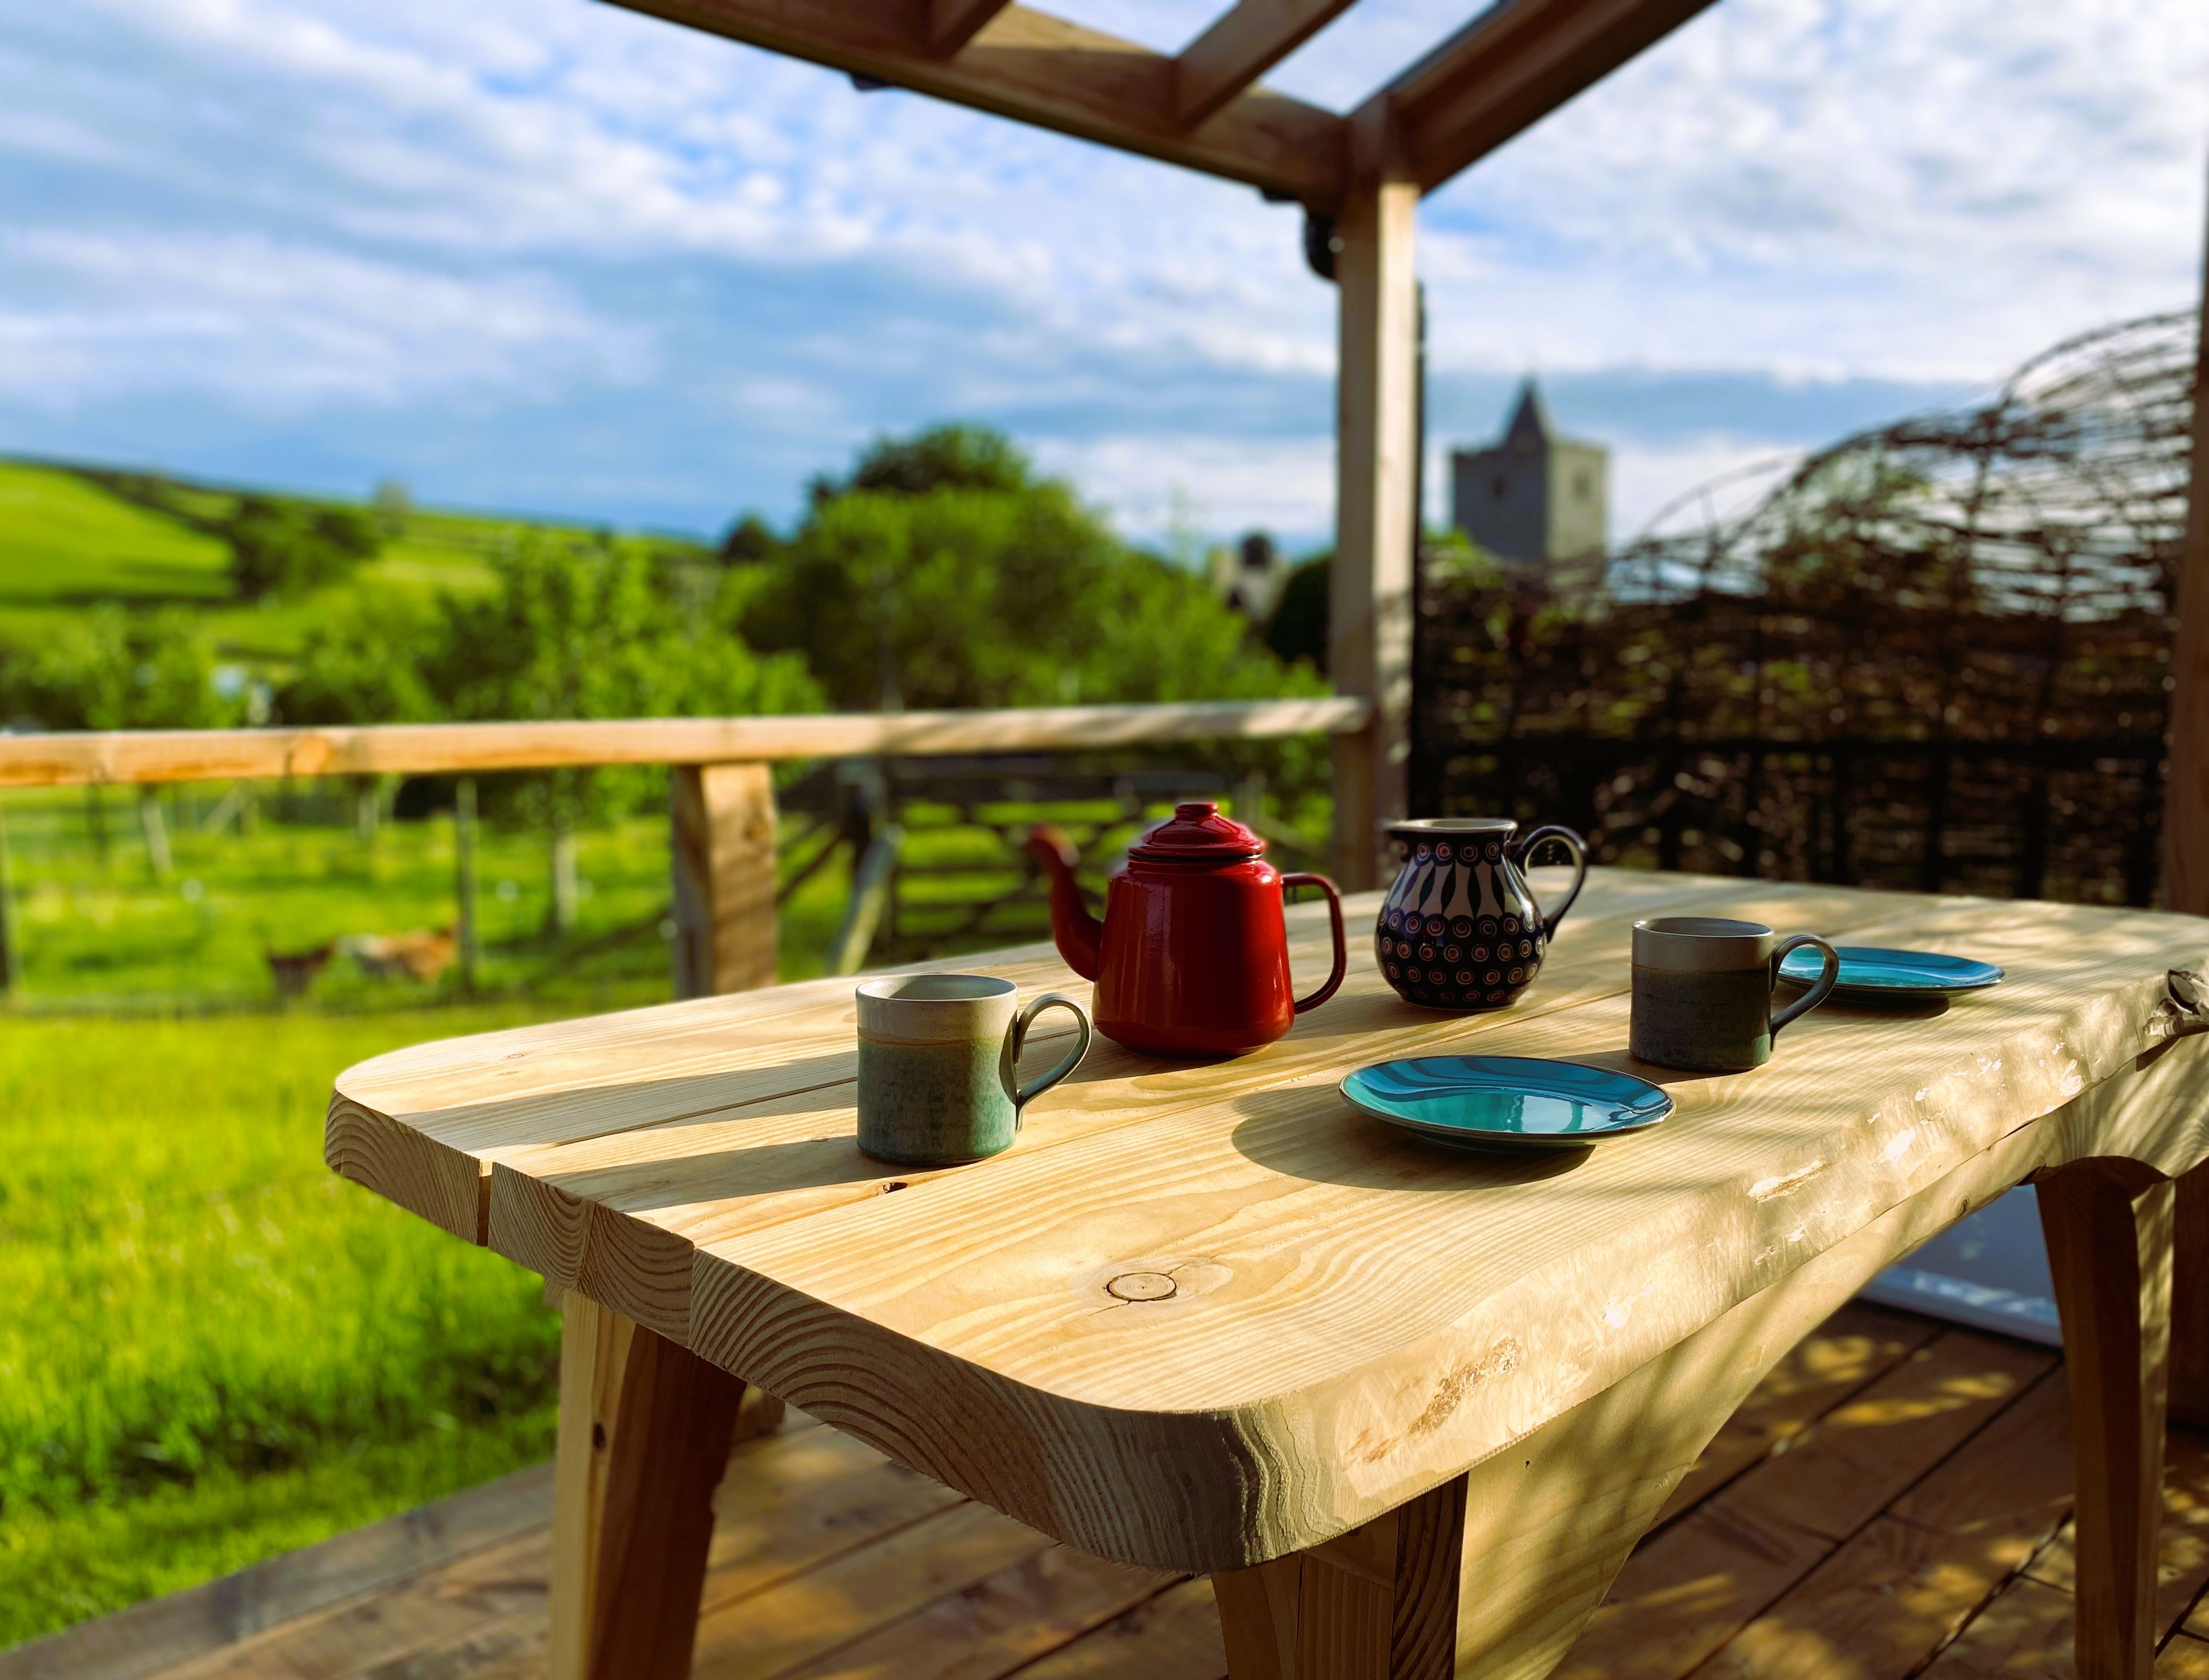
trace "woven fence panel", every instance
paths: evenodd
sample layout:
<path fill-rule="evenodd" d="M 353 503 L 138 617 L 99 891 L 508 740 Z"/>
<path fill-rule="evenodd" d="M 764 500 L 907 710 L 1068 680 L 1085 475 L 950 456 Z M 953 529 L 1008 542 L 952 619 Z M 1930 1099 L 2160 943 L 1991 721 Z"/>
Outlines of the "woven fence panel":
<path fill-rule="evenodd" d="M 1857 436 L 1797 467 L 1739 515 L 1648 536 L 1580 574 L 1592 587 L 1512 580 L 1479 560 L 1430 559 L 1421 590 L 1412 774 L 1415 814 L 1499 815 L 1568 823 L 1587 834 L 1598 860 L 1786 879 L 2145 905 L 2154 891 L 2175 580 L 2184 521 L 2196 317 L 2188 312 L 2128 322 L 2063 345 L 2020 370 L 1989 405 Z"/>

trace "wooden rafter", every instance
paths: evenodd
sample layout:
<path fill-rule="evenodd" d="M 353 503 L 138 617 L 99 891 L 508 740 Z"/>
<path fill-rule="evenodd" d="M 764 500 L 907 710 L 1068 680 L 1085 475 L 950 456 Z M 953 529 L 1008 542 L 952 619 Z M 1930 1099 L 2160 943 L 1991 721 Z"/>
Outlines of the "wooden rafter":
<path fill-rule="evenodd" d="M 1199 127 L 1186 126 L 1176 114 L 1177 61 L 1166 55 L 1014 3 L 995 12 L 955 56 L 943 57 L 934 39 L 941 19 L 960 24 L 991 9 L 982 0 L 616 0 L 629 9 L 1038 126 L 1234 179 L 1327 210 L 1340 200 L 1346 176 L 1346 124 L 1339 115 L 1260 87 L 1241 92 Z"/>
<path fill-rule="evenodd" d="M 1240 0 L 1180 52 L 1176 61 L 1176 114 L 1186 127 L 1201 123 L 1256 81 L 1267 70 L 1355 2 L 1351 0 Z"/>
<path fill-rule="evenodd" d="M 1712 3 L 1712 0 L 1502 0 L 1373 97 L 1352 120 L 1393 129 L 1400 166 L 1423 190 L 1431 190 L 1547 115 Z"/>
<path fill-rule="evenodd" d="M 930 46 L 938 56 L 952 56 L 964 48 L 989 22 L 1005 9 L 1009 0 L 929 0 Z"/>

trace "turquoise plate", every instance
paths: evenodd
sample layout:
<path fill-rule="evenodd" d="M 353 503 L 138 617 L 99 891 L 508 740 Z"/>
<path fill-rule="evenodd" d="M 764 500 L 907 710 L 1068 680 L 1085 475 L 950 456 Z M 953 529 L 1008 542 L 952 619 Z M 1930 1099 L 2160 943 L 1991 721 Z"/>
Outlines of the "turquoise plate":
<path fill-rule="evenodd" d="M 1836 947 L 1841 962 L 1834 997 L 1837 1000 L 1875 1003 L 1918 1002 L 1951 997 L 1996 985 L 2005 978 L 2003 969 L 1985 962 L 1928 952 L 1844 945 Z M 1779 966 L 1780 979 L 1805 989 L 1817 981 L 1823 959 L 1815 948 L 1804 946 L 1788 953 Z"/>
<path fill-rule="evenodd" d="M 1358 1069 L 1342 1081 L 1340 1089 L 1349 1102 L 1363 1113 L 1426 1137 L 1469 1149 L 1519 1151 L 1575 1148 L 1657 1125 L 1672 1111 L 1672 1099 L 1659 1087 L 1630 1075 L 1591 1066 L 1544 1059 L 1503 1057 L 1444 1056 L 1395 1060 Z"/>

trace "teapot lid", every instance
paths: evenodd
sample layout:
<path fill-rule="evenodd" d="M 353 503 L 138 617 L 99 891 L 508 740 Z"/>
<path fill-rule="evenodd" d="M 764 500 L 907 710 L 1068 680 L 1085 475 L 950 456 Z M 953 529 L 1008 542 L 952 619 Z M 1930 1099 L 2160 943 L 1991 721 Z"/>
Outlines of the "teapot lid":
<path fill-rule="evenodd" d="M 1194 801 L 1177 804 L 1174 816 L 1145 834 L 1129 853 L 1131 858 L 1168 859 L 1225 859 L 1261 856 L 1265 843 L 1252 829 L 1221 814 L 1215 801 Z"/>

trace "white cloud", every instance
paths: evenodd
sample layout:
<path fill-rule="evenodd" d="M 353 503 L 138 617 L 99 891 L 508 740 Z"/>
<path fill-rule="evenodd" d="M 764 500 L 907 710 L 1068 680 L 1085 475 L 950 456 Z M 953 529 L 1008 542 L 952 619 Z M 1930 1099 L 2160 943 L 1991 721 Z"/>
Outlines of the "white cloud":
<path fill-rule="evenodd" d="M 1123 534 L 1169 548 L 1194 533 L 1222 533 L 1255 528 L 1302 533 L 1322 532 L 1332 516 L 1334 446 L 1332 437 L 1274 439 L 1125 434 L 1104 437 L 1074 444 L 1055 441 L 1036 451 L 1039 466 L 1076 482 L 1088 496 L 1111 508 Z"/>
<path fill-rule="evenodd" d="M 0 250 L 19 274 L 46 274 L 69 303 L 11 310 L 0 319 L 0 333 L 16 350 L 0 364 L 0 388 L 21 397 L 75 400 L 103 392 L 183 384 L 215 390 L 252 405 L 287 408 L 340 398 L 389 405 L 430 400 L 456 389 L 524 391 L 547 378 L 581 372 L 598 378 L 640 379 L 650 368 L 645 345 L 631 328 L 593 319 L 557 286 L 531 274 L 455 279 L 322 249 L 293 247 L 252 236 L 129 236 L 37 230 L 0 236 Z"/>
<path fill-rule="evenodd" d="M 0 198 L 9 262 L 0 274 L 0 386 L 51 406 L 156 382 L 222 403 L 309 409 L 470 399 L 486 417 L 559 397 L 583 412 L 604 384 L 719 388 L 743 425 L 727 453 L 780 459 L 798 438 L 848 441 L 891 419 L 870 406 L 886 370 L 928 385 L 944 412 L 1002 413 L 1092 399 L 1098 418 L 1042 449 L 1136 531 L 1162 531 L 1179 481 L 1219 527 L 1325 527 L 1332 444 L 1242 415 L 1197 433 L 1183 408 L 1141 426 L 1141 380 L 1164 376 L 1303 388 L 1333 365 L 1333 293 L 1303 270 L 1296 214 L 1243 190 L 895 92 L 862 96 L 829 73 L 579 0 L 91 0 L 0 21 L 0 156 L 69 174 L 66 189 Z M 1736 370 L 1765 376 L 1985 381 L 2053 339 L 2101 320 L 2173 304 L 2197 284 L 2209 99 L 2209 7 L 2183 0 L 1727 0 L 1429 201 L 1421 231 L 1437 370 Z M 1276 79 L 1303 95 L 1345 107 L 1466 18 L 1465 0 L 1364 0 L 1292 58 Z M 704 317 L 738 288 L 817 293 L 774 367 L 696 365 Z M 1697 473 L 1769 447 L 1736 428 L 1620 449 L 1616 507 L 1648 511 Z M 1225 0 L 1068 0 L 1068 15 L 1165 48 L 1187 39 Z M 728 286 L 619 306 L 607 281 L 687 266 L 727 274 Z M 883 275 L 876 291 L 821 278 Z"/>

